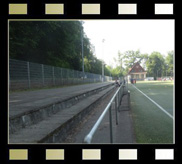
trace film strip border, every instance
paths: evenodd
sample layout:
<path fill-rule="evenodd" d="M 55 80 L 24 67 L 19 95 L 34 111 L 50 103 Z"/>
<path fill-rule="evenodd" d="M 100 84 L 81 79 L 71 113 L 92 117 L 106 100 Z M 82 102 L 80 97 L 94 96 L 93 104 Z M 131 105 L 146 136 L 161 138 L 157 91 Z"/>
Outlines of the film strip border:
<path fill-rule="evenodd" d="M 17 16 L 15 18 L 21 18 L 22 14 L 26 19 L 26 16 L 30 15 L 47 18 L 43 16 L 50 16 L 54 18 L 54 16 L 66 16 L 66 18 L 77 18 L 77 14 L 75 17 L 74 16 L 76 12 L 79 16 L 92 16 L 90 18 L 94 18 L 103 14 L 103 15 L 107 12 L 109 3 L 108 2 L 107 7 L 101 3 L 82 3 L 78 4 L 75 2 L 78 11 L 69 12 L 74 6 L 74 4 L 70 5 L 65 2 L 54 2 L 34 4 L 26 2 L 19 2 L 13 1 L 7 5 L 8 9 L 7 15 L 12 16 Z M 12 161 L 18 161 L 22 160 L 29 161 L 33 160 L 35 156 L 39 156 L 36 154 L 40 150 L 40 157 L 43 161 L 52 160 L 57 160 L 66 161 L 76 155 L 72 152 L 75 151 L 78 156 L 76 159 L 81 160 L 97 160 L 102 161 L 110 158 L 104 154 L 111 150 L 105 149 L 85 149 L 77 148 L 73 147 L 74 150 L 70 152 L 70 149 L 56 149 L 58 148 L 49 149 L 38 147 L 36 152 L 36 148 L 28 146 L 22 149 L 18 146 L 14 146 L 18 148 L 8 148 L 6 154 L 8 159 Z M 145 18 L 152 15 L 155 16 L 159 15 L 170 17 L 171 15 L 174 16 L 175 12 L 174 3 L 170 2 L 171 3 L 151 3 L 145 2 L 145 5 L 142 6 L 139 2 L 135 3 L 111 3 L 114 8 L 108 12 L 107 16 L 111 13 L 111 18 L 115 17 L 120 18 L 119 16 L 131 16 L 135 18 L 139 18 L 136 16 L 144 15 L 144 13 L 149 13 Z M 114 157 L 116 161 L 123 160 L 140 160 L 147 157 L 143 156 L 150 153 L 151 160 L 175 160 L 176 154 L 175 149 L 171 148 L 153 148 L 150 150 L 144 148 L 134 149 L 119 149 L 115 148 L 113 154 L 115 153 Z M 150 4 L 150 10 L 147 12 L 147 8 Z M 168 147 L 174 147 L 173 145 Z M 36 9 L 33 7 L 37 6 Z M 33 12 L 34 8 L 36 10 Z M 160 147 L 159 145 L 155 147 Z"/>
<path fill-rule="evenodd" d="M 136 3 L 117 3 L 113 4 L 111 3 L 115 10 L 116 15 L 141 15 L 140 11 L 146 13 L 147 9 L 148 6 L 141 6 L 140 4 Z M 40 11 L 41 15 L 39 16 L 50 15 L 68 15 L 69 17 L 69 13 L 67 13 L 67 10 L 70 6 L 69 7 L 67 3 L 42 3 L 41 5 L 41 9 L 43 8 L 44 11 Z M 100 15 L 105 14 L 106 9 L 105 11 L 105 6 L 100 3 L 81 3 L 79 7 L 77 7 L 80 11 L 76 12 L 83 16 L 84 15 Z M 32 12 L 28 12 L 33 10 L 34 9 L 32 5 L 27 3 L 9 3 L 8 10 L 8 14 L 11 15 L 31 15 Z M 174 15 L 174 3 L 154 3 L 149 7 L 153 10 L 150 10 L 150 14 L 159 15 Z M 111 10 L 107 12 L 111 14 L 115 14 L 111 12 L 114 10 Z M 72 9 L 74 5 L 75 4 L 73 4 Z M 107 8 L 108 10 L 108 5 Z"/>
<path fill-rule="evenodd" d="M 140 160 L 141 156 L 139 155 L 143 155 L 143 152 L 140 153 L 140 150 L 136 149 L 118 149 L 116 155 L 115 154 L 116 159 L 114 159 L 119 161 L 122 160 Z M 45 149 L 43 151 L 44 161 L 51 160 L 59 160 L 63 161 L 68 159 L 67 158 L 68 156 L 66 155 L 67 151 L 66 149 Z M 80 160 L 97 160 L 101 161 L 104 160 L 105 156 L 102 152 L 102 149 L 81 149 L 81 152 L 78 158 L 80 158 Z M 9 149 L 9 160 L 13 161 L 16 160 L 23 160 L 27 161 L 30 160 L 31 156 L 30 154 L 32 153 L 31 150 L 25 149 Z M 154 149 L 153 154 L 153 159 L 151 160 L 174 160 L 174 149 Z M 70 156 L 68 157 L 73 159 L 75 157 L 70 157 L 73 155 L 68 155 Z"/>

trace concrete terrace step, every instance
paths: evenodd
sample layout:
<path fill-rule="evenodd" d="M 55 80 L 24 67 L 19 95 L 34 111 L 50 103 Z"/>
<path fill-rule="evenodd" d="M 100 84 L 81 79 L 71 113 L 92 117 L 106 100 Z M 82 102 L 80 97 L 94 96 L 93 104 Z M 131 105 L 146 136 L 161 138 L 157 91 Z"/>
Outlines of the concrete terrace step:
<path fill-rule="evenodd" d="M 71 97 L 93 90 L 106 86 L 114 84 L 111 82 L 105 82 L 103 83 L 97 83 L 91 84 L 79 85 L 61 88 L 45 89 L 33 91 L 16 92 L 12 93 L 9 94 L 9 116 L 12 117 L 16 116 L 20 114 L 28 111 L 32 109 L 41 107 L 49 104 L 55 102 L 60 101 L 71 98 Z"/>
<path fill-rule="evenodd" d="M 115 86 L 110 86 L 106 89 L 84 99 L 73 106 L 69 107 L 70 108 L 65 108 L 54 114 L 49 117 L 48 117 L 36 124 L 23 128 L 20 130 L 12 134 L 10 134 L 9 139 L 9 143 L 58 143 L 63 142 L 70 130 L 74 128 L 83 118 L 86 115 L 93 109 L 96 104 L 100 101 L 108 94 L 115 89 Z"/>
<path fill-rule="evenodd" d="M 14 105 L 11 106 L 9 114 L 10 115 L 9 122 L 9 133 L 11 134 L 19 130 L 20 129 L 30 125 L 35 124 L 56 113 L 63 109 L 68 108 L 89 96 L 96 94 L 101 91 L 113 85 L 113 83 L 106 83 L 102 84 L 98 84 L 100 85 L 95 84 L 96 86 L 91 85 L 90 87 L 88 84 L 86 88 L 84 85 L 83 90 L 82 90 L 78 88 L 77 90 L 72 87 L 73 91 L 70 90 L 70 88 L 66 88 L 60 89 L 60 93 L 55 91 L 54 88 L 51 93 L 48 89 L 46 93 L 49 92 L 52 96 L 56 94 L 57 98 L 59 95 L 59 99 L 54 99 L 50 96 L 43 96 L 43 94 L 40 100 L 40 95 L 39 94 L 37 100 L 33 98 L 36 96 L 36 92 L 31 94 L 29 102 L 26 97 L 23 103 L 18 103 L 13 106 Z M 64 94 L 63 95 L 61 91 L 65 91 L 66 90 L 68 91 Z M 45 91 L 41 91 L 39 92 L 44 92 L 45 94 Z M 57 92 L 55 93 L 53 94 L 52 92 Z M 27 95 L 28 97 L 28 92 Z"/>

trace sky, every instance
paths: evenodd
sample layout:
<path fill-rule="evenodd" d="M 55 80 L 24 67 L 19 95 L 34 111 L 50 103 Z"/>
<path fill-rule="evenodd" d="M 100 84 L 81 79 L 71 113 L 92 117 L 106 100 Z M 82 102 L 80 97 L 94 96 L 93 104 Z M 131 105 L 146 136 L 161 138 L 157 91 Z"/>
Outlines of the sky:
<path fill-rule="evenodd" d="M 150 54 L 155 51 L 159 51 L 162 55 L 166 56 L 169 51 L 174 50 L 174 20 L 83 20 L 84 22 L 83 27 L 84 25 L 84 31 L 87 36 L 90 40 L 91 44 L 95 47 L 95 54 L 98 59 L 103 59 L 107 65 L 113 65 L 114 63 L 113 57 L 117 58 L 118 52 L 119 51 L 122 53 L 129 50 L 133 50 L 135 51 L 140 50 L 141 53 L 145 53 Z M 105 42 L 102 42 L 104 38 Z"/>

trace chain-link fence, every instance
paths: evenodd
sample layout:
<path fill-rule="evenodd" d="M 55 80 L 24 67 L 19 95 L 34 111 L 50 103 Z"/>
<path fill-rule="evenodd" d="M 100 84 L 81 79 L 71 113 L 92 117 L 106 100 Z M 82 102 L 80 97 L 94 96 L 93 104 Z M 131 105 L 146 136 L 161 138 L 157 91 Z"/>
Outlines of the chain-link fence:
<path fill-rule="evenodd" d="M 64 68 L 57 67 L 46 65 L 35 63 L 30 62 L 11 59 L 9 61 L 9 89 L 12 90 L 26 89 L 33 88 L 38 88 L 52 86 L 74 85 L 77 84 L 88 83 L 101 82 L 102 80 L 102 76 L 97 74 L 90 73 L 73 70 Z M 111 81 L 113 77 L 105 76 L 104 77 L 104 81 Z"/>

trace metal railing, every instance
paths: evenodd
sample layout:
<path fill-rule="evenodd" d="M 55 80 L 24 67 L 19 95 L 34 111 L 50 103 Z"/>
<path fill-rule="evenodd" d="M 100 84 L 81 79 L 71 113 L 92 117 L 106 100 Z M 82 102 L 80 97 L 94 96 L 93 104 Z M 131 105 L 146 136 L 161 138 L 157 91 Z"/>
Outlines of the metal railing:
<path fill-rule="evenodd" d="M 114 95 L 111 99 L 110 101 L 100 116 L 90 131 L 86 136 L 84 139 L 84 143 L 91 143 L 93 137 L 100 124 L 108 111 L 109 111 L 109 117 L 110 133 L 110 142 L 113 143 L 113 137 L 112 120 L 112 103 L 115 102 L 115 106 L 116 120 L 116 125 L 118 125 L 118 114 L 117 114 L 119 110 L 119 107 L 121 102 L 124 89 L 125 85 L 122 84 L 118 89 Z"/>
<path fill-rule="evenodd" d="M 29 62 L 27 61 L 22 61 L 13 59 L 9 59 L 9 86 L 10 90 L 23 89 L 37 88 L 46 87 L 56 86 L 73 85 L 85 83 L 89 83 L 100 82 L 102 81 L 102 75 L 92 73 L 84 72 L 80 71 L 63 68 L 47 65 Z M 110 81 L 113 79 L 112 78 L 108 76 L 104 76 L 104 81 Z"/>

